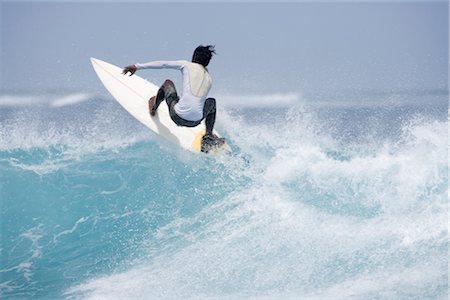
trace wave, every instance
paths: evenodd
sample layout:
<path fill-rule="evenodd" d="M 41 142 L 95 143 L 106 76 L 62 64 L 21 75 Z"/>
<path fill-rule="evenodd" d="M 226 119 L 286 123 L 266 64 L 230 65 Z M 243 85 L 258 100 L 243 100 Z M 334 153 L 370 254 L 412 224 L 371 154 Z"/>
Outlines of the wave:
<path fill-rule="evenodd" d="M 176 150 L 155 137 L 108 101 L 94 107 L 89 100 L 74 110 L 22 112 L 8 118 L 1 128 L 0 168 L 9 176 L 9 185 L 2 186 L 7 216 L 29 215 L 26 223 L 20 223 L 5 248 L 18 257 L 2 270 L 8 283 L 6 295 L 86 299 L 129 298 L 253 298 L 441 298 L 447 295 L 448 279 L 447 268 L 448 120 L 413 114 L 402 118 L 397 128 L 374 139 L 345 139 L 343 144 L 338 130 L 330 130 L 328 123 L 310 107 L 296 106 L 274 117 L 272 122 L 247 122 L 250 114 L 235 115 L 221 109 L 217 125 L 231 143 L 235 156 L 217 160 Z M 365 127 L 390 119 L 392 115 L 387 113 L 378 120 L 366 119 Z M 357 115 L 347 113 L 348 127 L 354 131 Z M 35 193 L 31 199 L 14 188 L 14 184 Z M 24 240 L 28 240 L 28 252 L 22 253 Z M 65 274 L 58 286 L 53 286 L 60 274 Z M 19 205 L 24 200 L 28 207 Z"/>
<path fill-rule="evenodd" d="M 226 172 L 240 178 L 235 190 L 208 204 L 197 213 L 183 217 L 179 216 L 151 233 L 140 249 L 141 257 L 134 262 L 125 262 L 126 270 L 91 279 L 68 289 L 65 296 L 89 299 L 116 297 L 147 298 L 294 298 L 353 297 L 357 298 L 438 297 L 446 294 L 447 268 L 443 260 L 446 256 L 447 231 L 446 224 L 448 166 L 446 153 L 447 143 L 446 138 L 447 126 L 445 122 L 415 122 L 404 125 L 403 140 L 393 144 L 386 144 L 365 153 L 341 155 L 329 151 L 330 144 L 327 137 L 318 137 L 307 130 L 286 131 L 282 126 L 252 126 L 235 120 L 228 133 L 244 152 L 252 153 L 251 164 L 242 170 L 236 167 L 236 162 L 224 162 Z M 312 120 L 297 118 L 296 129 Z M 234 130 L 245 127 L 246 131 Z"/>
<path fill-rule="evenodd" d="M 102 98 L 101 96 L 92 93 L 84 92 L 78 92 L 66 94 L 44 93 L 39 95 L 33 94 L 9 94 L 0 95 L 0 107 L 20 107 L 39 106 L 43 105 L 48 107 L 57 108 L 79 104 L 83 102 Z M 279 93 L 275 94 L 238 94 L 234 95 L 230 94 L 220 94 L 215 97 L 220 101 L 220 105 L 227 107 L 254 108 L 258 107 L 262 108 L 273 107 L 282 107 L 280 108 L 290 107 L 297 104 L 302 97 L 299 93 Z M 108 97 L 103 97 L 104 99 L 111 99 Z"/>
<path fill-rule="evenodd" d="M 32 106 L 45 105 L 51 107 L 61 107 L 65 106 L 78 104 L 98 97 L 90 93 L 78 92 L 79 93 L 61 94 L 52 94 L 54 93 L 38 95 L 32 94 L 6 95 L 0 95 L 0 107 L 21 107 Z"/>
<path fill-rule="evenodd" d="M 281 108 L 291 107 L 298 104 L 302 96 L 298 93 L 287 93 L 283 94 L 277 93 L 279 94 L 252 94 L 220 95 L 217 96 L 217 99 L 220 100 L 220 104 L 226 107 L 253 108 L 266 108 L 270 107 Z"/>
<path fill-rule="evenodd" d="M 112 102 L 100 100 L 85 102 L 87 96 L 83 94 L 68 95 L 58 99 L 53 108 L 45 107 L 30 109 L 21 109 L 8 114 L 2 121 L 2 127 L 0 127 L 0 150 L 5 151 L 17 149 L 28 150 L 36 148 L 45 149 L 53 147 L 58 147 L 72 149 L 76 148 L 95 151 L 104 148 L 112 148 L 130 144 L 142 139 L 143 129 L 139 124 L 134 123 L 126 113 L 120 110 Z M 75 101 L 82 104 L 77 108 L 64 107 Z"/>
<path fill-rule="evenodd" d="M 77 94 L 73 94 L 61 97 L 56 99 L 51 102 L 50 106 L 55 107 L 60 107 L 77 104 L 87 101 L 93 98 L 93 95 L 85 93 L 75 93 Z"/>
<path fill-rule="evenodd" d="M 217 99 L 219 105 L 228 108 L 289 108 L 300 105 L 305 105 L 312 106 L 316 108 L 328 108 L 345 107 L 349 108 L 364 107 L 399 107 L 407 105 L 424 106 L 447 105 L 448 94 L 448 90 L 442 89 L 436 90 L 398 90 L 386 91 L 368 90 L 364 91 L 358 90 L 351 91 L 347 90 L 327 90 L 305 95 L 301 92 L 265 93 L 248 93 L 232 94 L 219 92 L 214 95 Z M 87 101 L 93 101 L 101 99 L 103 101 L 112 99 L 109 95 L 82 91 L 69 93 L 46 92 L 38 93 L 0 94 L 0 107 L 13 107 L 46 106 L 53 108 L 58 108 L 80 104 Z"/>
<path fill-rule="evenodd" d="M 12 106 L 19 107 L 23 106 L 34 105 L 42 103 L 45 99 L 45 97 L 29 95 L 0 95 L 0 106 Z"/>

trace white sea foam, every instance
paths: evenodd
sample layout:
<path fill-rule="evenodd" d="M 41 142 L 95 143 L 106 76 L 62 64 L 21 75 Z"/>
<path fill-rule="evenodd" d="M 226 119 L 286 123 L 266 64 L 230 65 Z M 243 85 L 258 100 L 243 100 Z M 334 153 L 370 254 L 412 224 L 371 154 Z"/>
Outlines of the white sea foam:
<path fill-rule="evenodd" d="M 225 115 L 221 121 L 233 120 L 227 126 L 231 140 L 239 145 L 243 152 L 250 153 L 252 162 L 245 170 L 237 169 L 234 160 L 224 164 L 232 175 L 246 177 L 250 182 L 191 216 L 179 217 L 150 235 L 148 241 L 142 245 L 143 259 L 123 271 L 90 280 L 72 287 L 65 292 L 67 297 L 91 299 L 124 298 L 144 299 L 155 298 L 250 298 L 255 299 L 288 298 L 439 298 L 446 295 L 447 274 L 446 251 L 447 239 L 447 194 L 448 190 L 447 133 L 447 122 L 421 121 L 405 125 L 403 140 L 386 144 L 362 153 L 353 153 L 345 159 L 337 159 L 327 154 L 326 147 L 331 146 L 329 137 L 318 135 L 307 126 L 313 121 L 300 109 L 288 116 L 292 121 L 289 125 L 253 126 Z"/>
<path fill-rule="evenodd" d="M 77 229 L 78 225 L 85 222 L 89 220 L 89 217 L 83 217 L 81 218 L 75 222 L 71 229 L 68 229 L 61 232 L 57 234 L 53 237 L 53 242 L 56 243 L 59 237 L 60 238 L 62 236 L 67 235 L 72 233 Z"/>
<path fill-rule="evenodd" d="M 12 166 L 19 169 L 33 172 L 41 176 L 46 174 L 53 173 L 59 170 L 64 167 L 68 164 L 64 159 L 56 159 L 52 158 L 36 163 L 27 163 L 21 162 L 15 158 L 8 158 L 1 161 L 6 161 Z"/>
<path fill-rule="evenodd" d="M 43 237 L 42 232 L 42 224 L 41 224 L 28 230 L 22 233 L 19 237 L 20 241 L 28 241 L 32 244 L 29 247 L 29 256 L 24 260 L 18 264 L 14 266 L 7 268 L 0 269 L 0 273 L 7 273 L 11 271 L 14 271 L 22 275 L 27 281 L 31 280 L 35 268 L 34 264 L 37 259 L 41 258 L 43 250 L 42 251 L 43 246 L 39 244 L 39 240 Z M 7 288 L 13 289 L 15 287 L 6 285 Z"/>
<path fill-rule="evenodd" d="M 54 150 L 75 156 L 98 151 L 104 149 L 115 149 L 127 146 L 148 137 L 145 130 L 135 122 L 131 123 L 126 120 L 122 111 L 116 109 L 106 108 L 92 110 L 87 114 L 80 114 L 79 117 L 73 120 L 68 120 L 69 115 L 60 115 L 49 117 L 44 113 L 36 113 L 32 110 L 19 112 L 15 117 L 4 122 L 0 128 L 0 150 L 5 151 L 16 150 L 49 149 Z M 74 100 L 86 99 L 85 96 L 80 95 L 73 98 L 68 98 L 70 101 Z M 56 160 L 52 160 L 48 162 L 49 167 Z M 51 158 L 61 159 L 61 156 Z M 57 105 L 66 105 L 62 103 Z"/>

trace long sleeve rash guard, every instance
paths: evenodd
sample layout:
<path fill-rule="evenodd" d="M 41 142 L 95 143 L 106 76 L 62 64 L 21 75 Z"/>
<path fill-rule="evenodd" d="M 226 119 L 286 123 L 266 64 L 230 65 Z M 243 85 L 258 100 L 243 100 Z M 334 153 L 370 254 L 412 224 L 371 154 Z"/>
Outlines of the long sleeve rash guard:
<path fill-rule="evenodd" d="M 202 65 L 184 60 L 180 60 L 176 61 L 154 61 L 146 63 L 139 63 L 135 64 L 137 70 L 146 69 L 177 69 L 182 71 L 183 87 L 180 99 L 174 107 L 176 114 L 187 121 L 197 121 L 203 119 L 203 110 L 204 104 L 212 84 L 212 80 L 206 68 Z"/>

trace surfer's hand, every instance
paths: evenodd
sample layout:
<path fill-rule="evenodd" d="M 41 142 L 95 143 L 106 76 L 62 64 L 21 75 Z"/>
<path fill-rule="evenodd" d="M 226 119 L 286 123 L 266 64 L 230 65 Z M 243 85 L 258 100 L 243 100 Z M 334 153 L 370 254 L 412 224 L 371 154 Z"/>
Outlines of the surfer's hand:
<path fill-rule="evenodd" d="M 122 72 L 123 75 L 126 75 L 129 71 L 130 75 L 129 76 L 135 75 L 134 74 L 137 70 L 136 66 L 135 65 L 131 65 L 126 67 L 125 67 Z"/>

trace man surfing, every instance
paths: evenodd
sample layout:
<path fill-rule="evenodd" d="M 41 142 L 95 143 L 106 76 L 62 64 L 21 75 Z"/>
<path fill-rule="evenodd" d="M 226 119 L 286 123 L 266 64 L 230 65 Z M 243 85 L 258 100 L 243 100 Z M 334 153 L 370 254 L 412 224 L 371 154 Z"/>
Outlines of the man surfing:
<path fill-rule="evenodd" d="M 159 89 L 156 96 L 149 98 L 149 110 L 151 117 L 155 116 L 158 108 L 162 101 L 166 100 L 168 106 L 171 119 L 179 126 L 194 127 L 199 125 L 204 118 L 205 121 L 206 132 L 202 139 L 201 151 L 206 153 L 211 149 L 215 147 L 219 147 L 225 143 L 224 138 L 219 138 L 213 134 L 213 129 L 216 116 L 216 102 L 214 98 L 206 98 L 212 86 L 212 80 L 206 67 L 207 67 L 215 51 L 214 46 L 209 45 L 207 46 L 198 46 L 193 53 L 192 62 L 184 60 L 170 61 L 153 61 L 146 63 L 137 63 L 124 68 L 122 74 L 125 75 L 129 72 L 131 77 L 137 70 L 146 69 L 177 69 L 182 71 L 183 85 L 181 99 L 177 94 L 174 83 L 170 80 L 166 80 Z"/>

